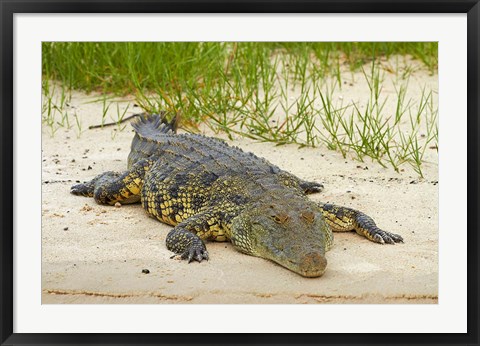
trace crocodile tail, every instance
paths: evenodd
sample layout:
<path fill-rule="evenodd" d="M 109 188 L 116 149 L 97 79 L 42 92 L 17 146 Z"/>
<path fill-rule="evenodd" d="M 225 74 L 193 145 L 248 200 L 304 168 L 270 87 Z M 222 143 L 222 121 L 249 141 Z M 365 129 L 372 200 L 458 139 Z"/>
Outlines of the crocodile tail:
<path fill-rule="evenodd" d="M 170 122 L 166 119 L 165 112 L 161 112 L 160 114 L 148 114 L 144 113 L 139 115 L 132 123 L 132 125 L 135 131 L 135 135 L 132 141 L 131 150 L 128 159 L 128 168 L 132 167 L 137 162 L 150 156 L 158 151 L 159 143 L 165 140 L 165 136 L 174 135 L 177 130 L 178 118 L 176 115 Z"/>

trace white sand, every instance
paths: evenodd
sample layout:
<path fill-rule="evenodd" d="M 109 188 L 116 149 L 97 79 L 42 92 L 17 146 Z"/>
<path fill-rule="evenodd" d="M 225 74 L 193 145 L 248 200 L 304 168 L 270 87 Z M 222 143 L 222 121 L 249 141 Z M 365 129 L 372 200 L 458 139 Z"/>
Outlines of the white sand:
<path fill-rule="evenodd" d="M 438 303 L 438 159 L 436 150 L 427 150 L 424 168 L 425 179 L 421 179 L 408 165 L 401 166 L 405 170 L 397 173 L 391 168 L 384 168 L 368 159 L 363 164 L 324 147 L 299 149 L 296 145 L 277 146 L 240 138 L 235 139 L 233 144 L 265 158 L 304 179 L 322 182 L 326 190 L 310 197 L 316 201 L 328 201 L 358 209 L 373 217 L 381 228 L 403 236 L 405 243 L 394 245 L 375 244 L 353 233 L 335 233 L 335 247 L 327 253 L 328 265 L 326 273 L 321 278 L 307 279 L 269 261 L 239 253 L 228 243 L 206 243 L 211 258 L 208 262 L 192 263 L 169 258 L 172 254 L 165 248 L 165 238 L 170 227 L 146 216 L 140 205 L 127 205 L 120 208 L 98 205 L 91 199 L 74 196 L 69 193 L 70 186 L 78 180 L 85 181 L 106 170 L 124 170 L 131 140 L 133 135 L 129 124 L 123 132 L 116 132 L 113 127 L 91 130 L 84 129 L 101 121 L 102 103 L 86 103 L 99 97 L 74 91 L 69 110 L 78 114 L 84 131 L 78 139 L 78 128 L 60 128 L 52 138 L 48 126 L 43 126 L 42 226 L 42 303 Z M 408 96 L 417 97 L 424 84 L 437 90 L 437 77 L 420 70 L 411 77 Z M 365 83 L 357 82 L 351 86 L 347 83 L 338 94 L 345 99 L 361 100 L 365 95 Z M 140 109 L 131 107 L 127 114 L 139 113 Z M 148 269 L 150 274 L 142 274 L 142 269 Z M 393 88 L 384 92 L 394 94 Z"/>

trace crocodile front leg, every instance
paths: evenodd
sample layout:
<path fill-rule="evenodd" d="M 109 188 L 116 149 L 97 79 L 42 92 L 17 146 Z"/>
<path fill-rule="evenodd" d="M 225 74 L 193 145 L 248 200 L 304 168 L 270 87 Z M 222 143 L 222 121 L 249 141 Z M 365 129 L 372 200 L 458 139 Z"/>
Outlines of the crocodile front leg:
<path fill-rule="evenodd" d="M 352 231 L 354 230 L 359 234 L 374 242 L 394 244 L 399 242 L 403 242 L 403 238 L 399 235 L 384 231 L 377 227 L 373 219 L 367 215 L 357 210 L 331 204 L 318 203 L 319 206 L 326 220 L 327 224 L 331 227 L 332 231 L 342 232 L 345 231 Z"/>
<path fill-rule="evenodd" d="M 166 246 L 171 251 L 181 255 L 182 259 L 187 259 L 189 263 L 193 260 L 200 262 L 204 259 L 208 259 L 208 253 L 203 240 L 208 239 L 220 241 L 226 240 L 226 230 L 221 226 L 219 212 L 214 210 L 204 211 L 192 216 L 175 226 L 168 234 L 166 240 Z"/>

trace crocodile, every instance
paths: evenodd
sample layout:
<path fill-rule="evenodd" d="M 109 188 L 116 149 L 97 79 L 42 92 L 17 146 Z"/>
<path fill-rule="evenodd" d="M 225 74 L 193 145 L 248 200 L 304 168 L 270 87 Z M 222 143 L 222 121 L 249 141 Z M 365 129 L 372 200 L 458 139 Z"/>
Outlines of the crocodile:
<path fill-rule="evenodd" d="M 328 203 L 314 202 L 308 198 L 308 194 L 322 191 L 323 184 L 303 180 L 262 158 L 215 138 L 189 133 L 178 134 L 175 117 L 169 123 L 164 114 L 142 114 L 131 122 L 135 133 L 128 158 L 127 170 L 120 172 L 107 171 L 89 181 L 71 186 L 71 193 L 94 198 L 97 203 L 110 205 L 135 203 L 140 202 L 148 215 L 173 227 L 166 237 L 166 247 L 177 256 L 190 262 L 208 260 L 209 255 L 204 241 L 230 241 L 236 249 L 246 254 L 268 259 L 304 277 L 318 277 L 324 274 L 327 264 L 326 253 L 333 245 L 333 231 L 353 231 L 376 243 L 391 244 L 403 242 L 402 236 L 379 229 L 372 218 L 357 210 Z"/>

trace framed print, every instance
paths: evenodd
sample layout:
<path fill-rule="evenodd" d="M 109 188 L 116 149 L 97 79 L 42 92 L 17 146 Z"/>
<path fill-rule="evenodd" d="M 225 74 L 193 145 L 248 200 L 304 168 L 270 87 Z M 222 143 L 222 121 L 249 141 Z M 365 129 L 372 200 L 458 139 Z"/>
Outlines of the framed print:
<path fill-rule="evenodd" d="M 3 1 L 2 6 L 2 221 L 2 344 L 172 344 L 225 343 L 349 344 L 353 343 L 478 344 L 477 178 L 478 174 L 478 1 L 424 3 L 367 1 L 309 2 L 101 2 L 84 3 Z"/>

